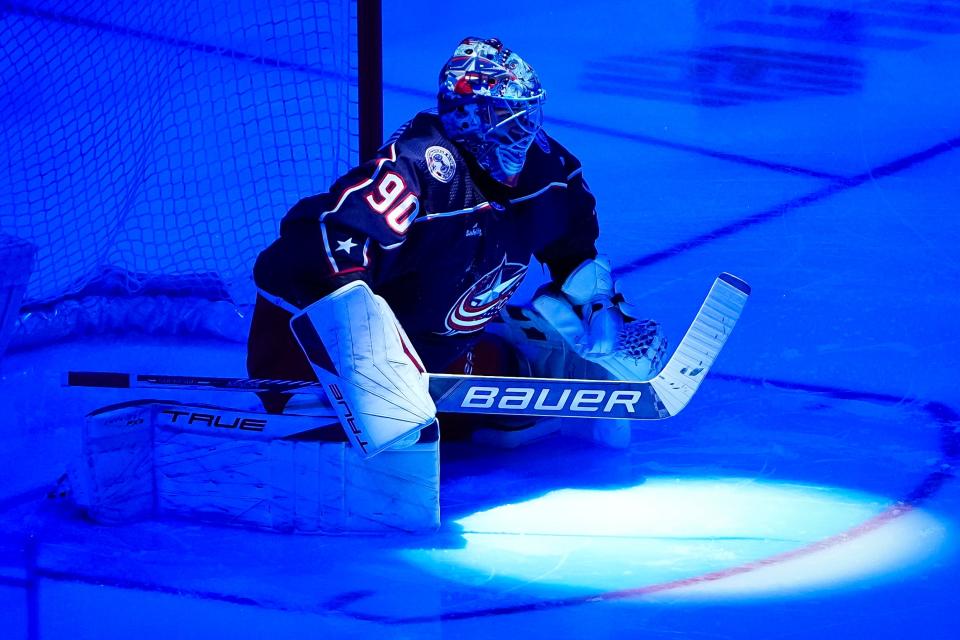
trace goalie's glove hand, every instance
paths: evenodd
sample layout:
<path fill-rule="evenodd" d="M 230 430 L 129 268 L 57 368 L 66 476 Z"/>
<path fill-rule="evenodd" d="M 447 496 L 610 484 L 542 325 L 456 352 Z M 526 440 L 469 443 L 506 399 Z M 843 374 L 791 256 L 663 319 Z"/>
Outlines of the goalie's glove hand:
<path fill-rule="evenodd" d="M 609 264 L 604 256 L 585 261 L 574 270 L 562 285 L 559 292 L 548 287 L 540 291 L 532 302 L 533 307 L 553 326 L 575 353 L 588 360 L 597 360 L 613 354 L 618 347 L 618 341 L 625 322 L 629 320 L 621 310 L 619 306 L 623 299 L 616 291 Z"/>

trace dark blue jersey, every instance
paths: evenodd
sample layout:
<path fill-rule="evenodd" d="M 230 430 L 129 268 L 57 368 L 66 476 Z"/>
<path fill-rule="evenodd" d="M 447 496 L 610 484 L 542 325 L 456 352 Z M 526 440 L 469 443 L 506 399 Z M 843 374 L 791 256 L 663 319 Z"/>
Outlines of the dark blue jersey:
<path fill-rule="evenodd" d="M 594 199 L 584 182 L 579 161 L 551 137 L 542 134 L 530 150 L 516 186 L 508 187 L 491 179 L 471 158 L 446 137 L 437 116 L 425 111 L 406 124 L 374 158 L 342 176 L 327 193 L 303 199 L 294 206 L 281 222 L 281 237 L 261 254 L 254 270 L 259 289 L 301 309 L 353 279 L 363 278 L 388 302 L 419 351 L 441 343 L 467 343 L 492 319 L 521 284 L 532 256 L 549 267 L 553 280 L 561 281 L 582 261 L 597 255 L 594 247 L 598 232 Z"/>

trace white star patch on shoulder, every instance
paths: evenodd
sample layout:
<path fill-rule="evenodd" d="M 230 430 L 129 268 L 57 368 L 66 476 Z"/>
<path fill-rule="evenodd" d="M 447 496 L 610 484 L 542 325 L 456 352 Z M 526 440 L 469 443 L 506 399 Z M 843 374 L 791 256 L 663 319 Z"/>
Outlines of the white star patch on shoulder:
<path fill-rule="evenodd" d="M 348 238 L 347 240 L 343 241 L 337 241 L 337 247 L 335 251 L 343 251 L 348 254 L 352 251 L 350 250 L 358 245 L 353 242 L 352 238 Z"/>

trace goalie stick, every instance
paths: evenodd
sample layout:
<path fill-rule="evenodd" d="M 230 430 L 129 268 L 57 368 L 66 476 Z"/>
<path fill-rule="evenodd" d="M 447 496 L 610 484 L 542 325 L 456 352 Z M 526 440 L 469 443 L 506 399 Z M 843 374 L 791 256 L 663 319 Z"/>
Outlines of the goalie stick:
<path fill-rule="evenodd" d="M 714 282 L 695 318 L 665 367 L 653 379 L 640 381 L 554 379 L 444 374 L 428 374 L 430 393 L 439 412 L 514 415 L 553 417 L 658 420 L 676 415 L 688 404 L 724 345 L 739 317 L 750 293 L 750 286 L 732 274 L 722 273 Z M 66 386 L 301 393 L 325 394 L 323 386 L 316 381 L 294 381 L 241 378 L 70 371 L 66 375 Z"/>

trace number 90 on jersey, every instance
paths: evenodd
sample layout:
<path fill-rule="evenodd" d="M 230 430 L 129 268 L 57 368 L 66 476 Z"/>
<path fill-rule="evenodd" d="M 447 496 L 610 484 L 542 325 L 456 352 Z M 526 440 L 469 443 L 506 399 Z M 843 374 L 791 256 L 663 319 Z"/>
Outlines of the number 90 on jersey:
<path fill-rule="evenodd" d="M 408 190 L 402 176 L 392 171 L 386 171 L 370 192 L 364 199 L 373 211 L 383 216 L 389 228 L 399 235 L 404 235 L 418 213 L 419 207 L 419 202 L 416 194 Z"/>

